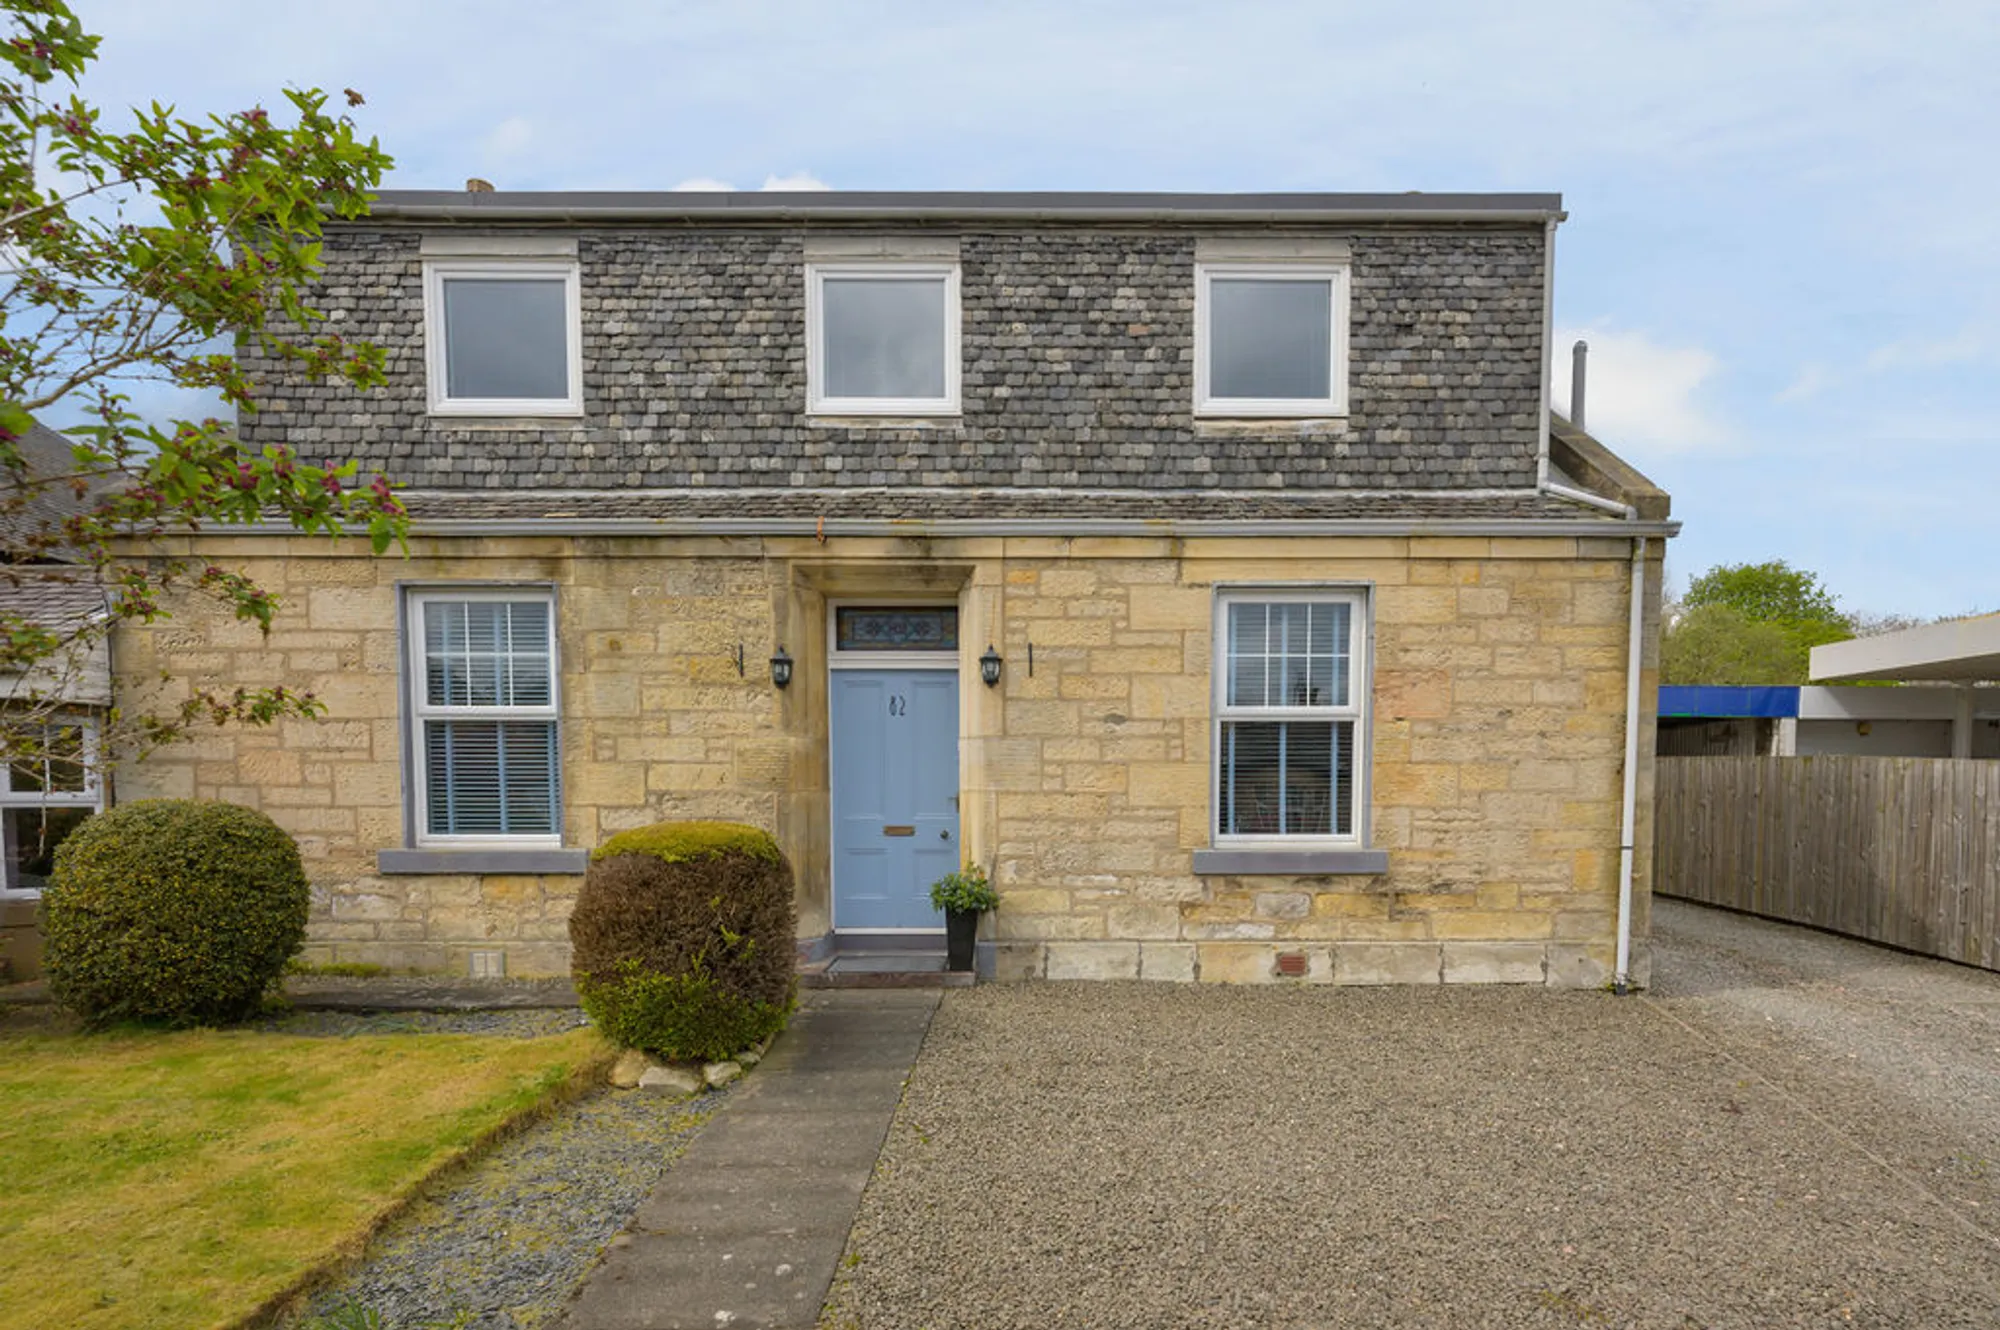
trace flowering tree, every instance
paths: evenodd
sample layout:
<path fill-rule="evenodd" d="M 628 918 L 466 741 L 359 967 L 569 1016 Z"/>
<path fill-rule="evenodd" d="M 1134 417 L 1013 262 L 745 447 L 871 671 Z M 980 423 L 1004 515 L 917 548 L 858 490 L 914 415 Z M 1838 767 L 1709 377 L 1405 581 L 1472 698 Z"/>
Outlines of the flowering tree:
<path fill-rule="evenodd" d="M 268 631 L 276 601 L 244 574 L 204 559 L 165 555 L 151 536 L 232 524 L 276 522 L 310 534 L 366 531 L 377 553 L 404 537 L 404 511 L 383 476 L 360 485 L 353 466 L 311 466 L 282 447 L 246 452 L 222 419 L 149 421 L 132 410 L 128 390 L 146 382 L 196 391 L 241 413 L 255 410 L 254 391 L 228 345 L 252 340 L 312 373 L 370 387 L 383 379 L 380 350 L 332 334 L 305 301 L 317 268 L 323 220 L 359 216 L 391 160 L 317 90 L 287 91 L 282 115 L 260 107 L 192 121 L 161 105 L 135 110 L 124 128 L 78 96 L 79 79 L 99 48 L 63 0 L 0 1 L 0 269 L 0 692 L 10 757 L 32 747 L 64 703 L 64 676 L 121 621 L 162 618 L 175 595 L 204 595 Z M 114 737 L 142 752 L 202 724 L 259 723 L 320 710 L 312 698 L 282 684 L 222 691 L 194 681 L 184 700 L 158 715 L 111 714 Z M 61 585 L 101 588 L 106 614 L 64 619 L 33 611 L 34 594 Z M 64 430 L 66 440 L 36 432 L 37 422 Z"/>

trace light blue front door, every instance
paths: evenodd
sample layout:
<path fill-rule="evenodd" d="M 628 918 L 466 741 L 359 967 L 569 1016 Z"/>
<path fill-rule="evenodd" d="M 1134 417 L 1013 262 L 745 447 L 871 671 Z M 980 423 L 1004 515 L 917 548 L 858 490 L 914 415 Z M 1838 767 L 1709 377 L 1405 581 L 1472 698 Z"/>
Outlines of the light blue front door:
<path fill-rule="evenodd" d="M 943 917 L 929 904 L 928 885 L 959 866 L 958 765 L 958 677 L 954 670 L 834 670 L 832 673 L 830 730 L 834 924 L 841 932 L 943 928 Z"/>

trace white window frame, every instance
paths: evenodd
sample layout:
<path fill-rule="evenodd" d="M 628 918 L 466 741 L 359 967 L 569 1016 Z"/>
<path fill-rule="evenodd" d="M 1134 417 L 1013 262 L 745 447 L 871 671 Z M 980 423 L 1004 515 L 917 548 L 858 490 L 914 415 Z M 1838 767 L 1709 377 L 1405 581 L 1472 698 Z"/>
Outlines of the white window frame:
<path fill-rule="evenodd" d="M 960 266 L 956 261 L 807 262 L 806 268 L 806 341 L 809 414 L 837 416 L 954 416 L 961 413 L 962 337 Z M 836 397 L 825 395 L 824 283 L 829 277 L 903 280 L 942 283 L 944 303 L 944 394 L 938 398 L 864 397 Z"/>
<path fill-rule="evenodd" d="M 12 763 L 0 763 L 0 809 L 82 808 L 94 812 L 102 811 L 104 804 L 104 785 L 101 772 L 99 727 L 95 716 L 63 715 L 51 718 L 47 723 L 50 727 L 78 726 L 82 739 L 83 790 L 77 791 L 12 791 Z M 10 843 L 0 846 L 6 858 L 0 864 L 0 899 L 39 899 L 40 889 L 17 887 L 12 880 L 14 846 Z M 5 837 L 4 825 L 0 825 L 0 839 Z"/>
<path fill-rule="evenodd" d="M 561 666 L 554 590 L 543 585 L 413 587 L 405 595 L 405 627 L 409 752 L 408 772 L 413 797 L 410 809 L 410 843 L 420 848 L 548 848 L 561 846 L 566 792 L 562 778 Z M 425 721 L 450 719 L 547 721 L 554 725 L 558 796 L 552 814 L 552 834 L 453 835 L 430 832 L 428 824 L 428 758 Z M 550 622 L 550 703 L 544 706 L 480 706 L 432 704 L 427 701 L 424 617 L 426 605 L 470 602 L 539 601 L 546 607 Z"/>
<path fill-rule="evenodd" d="M 1212 846 L 1230 849 L 1324 847 L 1352 848 L 1364 845 L 1367 833 L 1369 725 L 1371 709 L 1370 598 L 1367 589 L 1350 586 L 1235 588 L 1220 591 L 1215 598 L 1211 640 L 1213 645 L 1210 740 L 1210 794 L 1208 814 Z M 1319 723 L 1353 722 L 1350 833 L 1346 835 L 1224 834 L 1220 829 L 1223 724 L 1227 721 L 1285 721 Z M 1232 604 L 1305 603 L 1350 605 L 1348 655 L 1350 685 L 1347 704 L 1327 707 L 1237 706 L 1227 703 L 1229 661 L 1228 612 Z"/>
<path fill-rule="evenodd" d="M 1336 262 L 1201 262 L 1196 263 L 1195 316 L 1194 413 L 1201 417 L 1238 418 L 1314 418 L 1345 417 L 1348 413 L 1350 293 L 1350 265 Z M 1216 280 L 1323 281 L 1330 282 L 1329 396 L 1322 398 L 1221 398 L 1210 394 L 1212 280 Z"/>
<path fill-rule="evenodd" d="M 429 412 L 439 416 L 561 417 L 583 415 L 579 263 L 574 258 L 473 258 L 425 258 L 424 268 L 426 361 Z M 566 311 L 566 357 L 567 395 L 560 398 L 453 398 L 448 395 L 444 286 L 449 279 L 563 281 Z"/>

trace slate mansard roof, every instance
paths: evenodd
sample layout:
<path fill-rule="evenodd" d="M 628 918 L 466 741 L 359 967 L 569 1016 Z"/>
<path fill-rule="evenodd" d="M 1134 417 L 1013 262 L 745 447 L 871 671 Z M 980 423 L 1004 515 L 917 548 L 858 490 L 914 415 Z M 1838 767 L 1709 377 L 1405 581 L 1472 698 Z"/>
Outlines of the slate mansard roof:
<path fill-rule="evenodd" d="M 850 520 L 1104 517 L 1137 520 L 1541 519 L 1590 516 L 1587 506 L 1541 495 L 1549 232 L 1563 216 L 1560 194 L 588 193 L 388 191 L 365 219 L 328 226 L 324 280 L 314 299 L 343 333 L 385 347 L 390 382 L 366 393 L 300 380 L 281 362 L 245 351 L 265 384 L 265 409 L 241 422 L 249 445 L 288 444 L 317 459 L 354 459 L 411 491 L 413 511 L 439 521 L 499 521 L 574 509 L 579 494 L 612 520 L 805 516 Z M 584 415 L 572 420 L 496 420 L 430 415 L 425 391 L 424 238 L 451 233 L 573 236 L 581 284 Z M 818 236 L 950 237 L 960 268 L 962 413 L 942 420 L 819 418 L 807 412 L 804 338 L 807 252 Z M 1192 412 L 1196 247 L 1213 238 L 1305 237 L 1341 245 L 1350 271 L 1349 413 L 1340 419 L 1209 422 Z"/>

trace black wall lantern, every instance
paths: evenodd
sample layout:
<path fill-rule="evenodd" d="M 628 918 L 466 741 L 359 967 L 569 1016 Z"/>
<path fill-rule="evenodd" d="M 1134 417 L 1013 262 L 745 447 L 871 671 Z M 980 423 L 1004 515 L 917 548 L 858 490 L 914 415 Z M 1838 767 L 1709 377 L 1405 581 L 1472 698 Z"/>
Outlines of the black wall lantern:
<path fill-rule="evenodd" d="M 792 678 L 793 660 L 781 644 L 770 660 L 771 679 L 774 686 L 781 690 L 787 687 Z"/>
<path fill-rule="evenodd" d="M 993 645 L 989 645 L 979 659 L 981 679 L 989 687 L 996 686 L 1001 677 L 1002 665 L 1002 658 Z"/>

